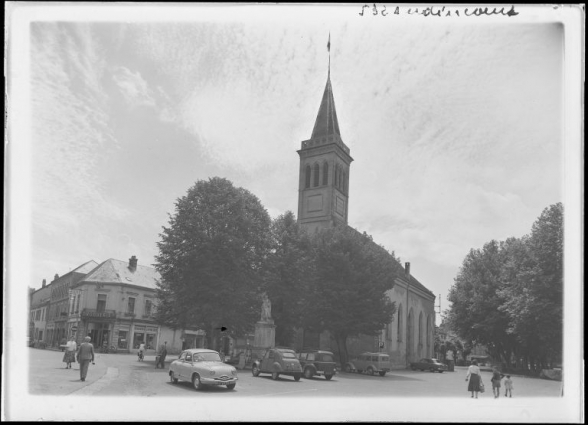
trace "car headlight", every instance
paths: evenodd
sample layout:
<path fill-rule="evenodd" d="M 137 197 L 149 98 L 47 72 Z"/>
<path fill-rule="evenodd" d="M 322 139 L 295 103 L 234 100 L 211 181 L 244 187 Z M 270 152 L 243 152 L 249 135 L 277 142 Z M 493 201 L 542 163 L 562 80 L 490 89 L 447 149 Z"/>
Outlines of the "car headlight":
<path fill-rule="evenodd" d="M 234 369 L 231 371 L 232 375 L 236 376 L 237 375 L 237 371 L 238 370 Z"/>

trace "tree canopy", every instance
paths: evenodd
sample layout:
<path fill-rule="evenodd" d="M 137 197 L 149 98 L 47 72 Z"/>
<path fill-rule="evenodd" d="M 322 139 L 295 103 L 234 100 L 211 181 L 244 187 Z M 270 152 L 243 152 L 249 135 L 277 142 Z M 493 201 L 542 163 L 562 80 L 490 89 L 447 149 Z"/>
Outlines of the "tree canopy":
<path fill-rule="evenodd" d="M 536 361 L 543 364 L 560 361 L 562 349 L 563 281 L 563 205 L 559 203 L 546 208 L 534 224 L 530 235 L 519 238 L 510 238 L 502 242 L 492 241 L 485 244 L 482 249 L 472 250 L 466 257 L 447 298 L 452 304 L 449 314 L 450 327 L 461 337 L 473 342 L 487 345 L 492 355 L 502 358 L 508 364 L 513 353 L 517 360 L 522 357 L 534 365 Z"/>
<path fill-rule="evenodd" d="M 306 328 L 317 331 L 328 330 L 337 341 L 341 362 L 347 361 L 347 353 L 346 342 L 348 337 L 360 335 L 376 335 L 390 322 L 395 311 L 395 305 L 385 293 L 393 287 L 398 265 L 393 255 L 377 244 L 365 233 L 360 233 L 346 225 L 340 225 L 329 229 L 325 229 L 314 235 L 313 241 L 315 264 L 314 280 L 310 282 L 306 294 L 304 324 Z"/>
<path fill-rule="evenodd" d="M 292 343 L 296 327 L 300 327 L 303 305 L 303 298 L 307 280 L 313 275 L 313 269 L 314 265 L 311 253 L 311 241 L 309 236 L 297 222 L 293 213 L 289 211 L 273 220 L 271 228 L 271 253 L 267 258 L 266 291 L 272 303 L 272 314 L 276 327 L 275 341 L 277 345 L 287 346 Z"/>
<path fill-rule="evenodd" d="M 217 330 L 226 326 L 230 335 L 240 335 L 251 330 L 259 316 L 260 296 L 264 262 L 268 255 L 270 247 L 269 234 L 270 218 L 258 198 L 245 189 L 235 187 L 226 179 L 216 177 L 205 181 L 201 180 L 189 189 L 187 194 L 176 201 L 174 214 L 170 216 L 168 227 L 163 228 L 155 267 L 162 277 L 158 287 L 159 304 L 157 312 L 159 321 L 175 328 L 192 326 L 207 330 L 210 346 L 215 347 Z"/>

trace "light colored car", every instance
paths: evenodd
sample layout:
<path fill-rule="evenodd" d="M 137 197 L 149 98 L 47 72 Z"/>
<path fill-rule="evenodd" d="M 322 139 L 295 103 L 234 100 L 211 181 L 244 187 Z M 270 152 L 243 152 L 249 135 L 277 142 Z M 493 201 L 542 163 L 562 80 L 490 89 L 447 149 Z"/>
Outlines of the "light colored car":
<path fill-rule="evenodd" d="M 261 359 L 255 361 L 252 366 L 252 373 L 256 378 L 261 373 L 271 373 L 272 379 L 277 380 L 280 375 L 292 376 L 295 381 L 299 381 L 302 375 L 302 368 L 294 350 L 286 348 L 271 348 L 266 351 Z"/>
<path fill-rule="evenodd" d="M 186 350 L 181 353 L 178 359 L 174 360 L 169 367 L 169 373 L 170 381 L 175 384 L 180 380 L 191 382 L 195 389 L 202 389 L 205 385 L 218 386 L 225 386 L 230 390 L 234 389 L 238 380 L 237 371 L 233 366 L 222 363 L 219 352 L 208 349 L 196 348 Z"/>
<path fill-rule="evenodd" d="M 361 373 L 364 371 L 371 375 L 378 373 L 381 376 L 385 376 L 385 374 L 391 370 L 391 367 L 389 355 L 384 353 L 373 353 L 367 352 L 361 354 L 354 359 L 345 364 L 344 369 L 347 372 L 354 372 Z"/>

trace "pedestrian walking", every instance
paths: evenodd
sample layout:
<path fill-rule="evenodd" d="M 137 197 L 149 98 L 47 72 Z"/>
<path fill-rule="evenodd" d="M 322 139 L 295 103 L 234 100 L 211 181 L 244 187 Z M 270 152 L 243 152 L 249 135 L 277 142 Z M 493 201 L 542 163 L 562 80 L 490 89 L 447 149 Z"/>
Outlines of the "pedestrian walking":
<path fill-rule="evenodd" d="M 446 354 L 446 362 L 447 360 L 448 371 L 453 372 L 454 370 L 454 354 L 452 350 L 448 350 Z"/>
<path fill-rule="evenodd" d="M 88 370 L 89 364 L 91 361 L 94 365 L 94 346 L 90 343 L 91 339 L 88 335 L 80 346 L 78 350 L 77 357 L 78 362 L 80 365 L 80 377 L 82 382 L 84 382 L 86 378 Z"/>
<path fill-rule="evenodd" d="M 507 395 L 510 399 L 512 396 L 513 383 L 510 376 L 510 375 L 506 375 L 505 386 L 505 398 Z"/>
<path fill-rule="evenodd" d="M 478 398 L 478 392 L 480 392 L 480 387 L 481 381 L 480 370 L 475 359 L 470 366 L 469 366 L 465 380 L 469 382 L 467 390 L 471 392 L 471 397 L 474 398 L 474 392 L 475 394 L 475 398 Z"/>
<path fill-rule="evenodd" d="M 62 362 L 66 363 L 66 367 L 64 368 L 68 369 L 71 368 L 71 363 L 75 363 L 75 357 L 77 349 L 77 345 L 75 341 L 73 336 L 71 336 L 69 341 L 66 344 L 65 352 L 63 358 Z"/>
<path fill-rule="evenodd" d="M 167 341 L 165 341 L 164 345 L 161 347 L 160 351 L 156 364 L 156 368 L 158 368 L 160 364 L 161 366 L 161 368 L 165 368 L 165 364 L 164 364 L 167 353 L 167 351 L 166 344 L 167 346 Z"/>
<path fill-rule="evenodd" d="M 495 398 L 498 398 L 500 394 L 501 383 L 501 379 L 505 376 L 500 373 L 496 367 L 494 367 L 493 370 L 493 374 L 491 379 L 493 392 Z"/>

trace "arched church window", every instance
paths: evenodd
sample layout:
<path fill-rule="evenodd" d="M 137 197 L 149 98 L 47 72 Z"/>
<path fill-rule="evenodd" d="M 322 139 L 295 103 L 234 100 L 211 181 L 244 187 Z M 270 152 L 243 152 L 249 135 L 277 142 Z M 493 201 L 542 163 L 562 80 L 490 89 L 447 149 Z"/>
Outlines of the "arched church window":
<path fill-rule="evenodd" d="M 327 162 L 324 162 L 323 167 L 323 180 L 322 184 L 324 185 L 328 185 L 328 175 L 329 167 Z"/>
<path fill-rule="evenodd" d="M 313 187 L 317 187 L 319 185 L 320 169 L 318 163 L 314 165 L 314 176 Z"/>
<path fill-rule="evenodd" d="M 345 194 L 347 190 L 347 188 L 346 174 L 344 171 L 342 174 L 342 189 Z"/>
<path fill-rule="evenodd" d="M 397 315 L 397 340 L 398 342 L 402 342 L 403 336 L 403 311 L 402 304 L 400 304 Z"/>
<path fill-rule="evenodd" d="M 334 182 L 333 182 L 335 187 L 339 186 L 338 185 L 338 171 L 339 167 L 337 163 L 335 166 L 334 173 Z"/>
<path fill-rule="evenodd" d="M 423 339 L 423 316 L 422 311 L 419 315 L 419 343 L 421 343 L 422 345 Z"/>
<path fill-rule="evenodd" d="M 310 188 L 311 176 L 311 169 L 310 165 L 307 165 L 305 171 L 305 188 Z"/>

